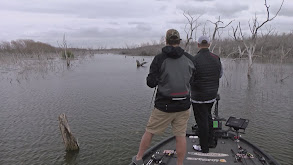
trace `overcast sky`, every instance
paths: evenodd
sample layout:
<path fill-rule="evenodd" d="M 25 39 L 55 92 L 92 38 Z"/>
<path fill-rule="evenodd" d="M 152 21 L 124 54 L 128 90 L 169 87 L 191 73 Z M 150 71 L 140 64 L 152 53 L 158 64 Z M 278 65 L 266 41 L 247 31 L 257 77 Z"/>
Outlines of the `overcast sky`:
<path fill-rule="evenodd" d="M 111 48 L 116 47 L 125 47 L 153 41 L 159 41 L 162 36 L 164 36 L 167 29 L 174 28 L 180 32 L 182 38 L 184 39 L 186 35 L 184 30 L 187 20 L 183 15 L 184 11 L 189 12 L 192 16 L 196 17 L 201 15 L 199 21 L 202 25 L 199 29 L 197 35 L 200 35 L 203 25 L 206 24 L 206 29 L 212 31 L 214 25 L 206 20 L 215 22 L 220 16 L 225 25 L 234 19 L 233 24 L 225 29 L 231 31 L 231 26 L 236 26 L 240 20 L 243 31 L 248 30 L 248 21 L 252 19 L 256 13 L 260 23 L 266 19 L 266 9 L 264 5 L 264 0 L 46 0 L 0 0 L 0 22 L 0 41 L 9 41 L 19 39 L 32 39 L 36 41 L 46 42 L 55 46 L 61 41 L 65 32 L 68 44 L 74 47 L 90 47 L 94 48 L 103 47 Z M 284 4 L 280 13 L 273 21 L 262 28 L 262 32 L 271 27 L 275 28 L 277 32 L 281 33 L 285 32 L 287 33 L 293 30 L 293 0 L 285 0 Z M 281 4 L 282 0 L 266 0 L 270 6 L 271 16 L 275 14 Z M 222 37 L 228 36 L 228 32 L 223 32 Z"/>

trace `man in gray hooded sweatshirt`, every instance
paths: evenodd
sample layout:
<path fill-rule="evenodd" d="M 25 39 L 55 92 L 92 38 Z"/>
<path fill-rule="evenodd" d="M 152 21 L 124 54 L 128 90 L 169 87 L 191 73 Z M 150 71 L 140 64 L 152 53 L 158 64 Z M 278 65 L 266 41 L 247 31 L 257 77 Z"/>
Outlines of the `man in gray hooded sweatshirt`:
<path fill-rule="evenodd" d="M 190 114 L 190 108 L 191 104 L 190 97 L 190 81 L 195 69 L 194 62 L 194 58 L 183 50 L 179 45 L 181 39 L 178 31 L 174 29 L 169 29 L 166 33 L 166 46 L 162 48 L 162 52 L 160 54 L 156 55 L 150 66 L 150 71 L 147 77 L 147 85 L 152 88 L 157 87 L 157 91 L 154 108 L 149 119 L 145 132 L 141 140 L 139 150 L 136 156 L 133 157 L 133 163 L 137 165 L 143 164 L 142 156 L 149 146 L 154 134 L 161 134 L 171 123 L 172 131 L 176 138 L 177 165 L 182 165 L 185 156 L 186 148 L 186 132 L 187 124 Z"/>

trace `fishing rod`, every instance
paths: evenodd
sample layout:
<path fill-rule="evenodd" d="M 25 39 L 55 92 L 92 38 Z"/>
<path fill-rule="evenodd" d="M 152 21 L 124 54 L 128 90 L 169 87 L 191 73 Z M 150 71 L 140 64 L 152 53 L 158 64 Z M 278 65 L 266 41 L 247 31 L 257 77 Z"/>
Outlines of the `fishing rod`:
<path fill-rule="evenodd" d="M 252 160 L 253 155 L 247 151 L 247 150 L 243 148 L 239 145 L 238 146 L 239 152 L 243 155 L 247 156 L 254 165 L 256 165 L 256 164 L 253 160 L 253 158 Z M 244 160 L 246 161 L 245 158 Z"/>
<path fill-rule="evenodd" d="M 158 154 L 159 151 L 156 152 L 156 153 L 151 156 L 150 160 L 145 164 L 147 165 L 151 165 L 154 161 L 155 159 L 156 161 L 156 154 Z"/>
<path fill-rule="evenodd" d="M 151 108 L 154 97 L 157 90 L 157 85 L 154 90 L 150 104 L 150 108 Z"/>
<path fill-rule="evenodd" d="M 220 99 L 220 95 L 218 94 L 217 93 L 216 99 L 215 108 L 214 109 L 214 113 L 213 113 L 217 119 L 218 117 L 219 119 L 218 112 L 218 103 Z"/>
<path fill-rule="evenodd" d="M 253 151 L 258 159 L 263 165 L 267 165 L 267 162 L 263 156 L 262 156 L 254 150 L 255 151 Z"/>
<path fill-rule="evenodd" d="M 252 157 L 254 156 L 252 154 L 247 152 L 246 154 L 252 162 L 254 165 L 255 165 L 257 164 L 253 161 Z"/>
<path fill-rule="evenodd" d="M 147 165 L 155 164 L 156 165 L 167 165 L 170 160 L 171 159 L 170 158 L 174 156 L 175 153 L 176 155 L 176 150 L 164 150 L 162 155 L 161 153 L 160 155 L 160 151 L 156 151 L 155 154 L 152 155 L 150 159 L 146 164 Z M 168 157 L 169 159 L 165 158 Z"/>
<path fill-rule="evenodd" d="M 232 156 L 235 158 L 234 163 L 241 162 L 243 164 L 245 163 L 242 162 L 242 158 L 236 154 L 234 150 L 232 149 L 231 148 Z"/>
<path fill-rule="evenodd" d="M 237 143 L 238 147 L 238 153 L 242 155 L 241 156 L 243 159 L 245 163 L 246 165 L 247 163 L 245 157 L 246 155 L 248 158 L 247 154 L 247 150 L 243 148 L 238 144 Z"/>
<path fill-rule="evenodd" d="M 171 158 L 172 157 L 173 157 L 176 152 L 176 150 L 166 150 L 162 153 L 164 154 L 160 161 L 159 160 L 159 165 L 167 165 Z M 166 162 L 164 162 L 162 161 L 166 159 L 163 158 L 168 157 L 169 157 Z"/>
<path fill-rule="evenodd" d="M 147 165 L 151 165 L 151 163 L 152 163 L 154 159 L 153 158 L 155 157 L 154 153 L 151 157 L 151 159 L 145 164 Z"/>

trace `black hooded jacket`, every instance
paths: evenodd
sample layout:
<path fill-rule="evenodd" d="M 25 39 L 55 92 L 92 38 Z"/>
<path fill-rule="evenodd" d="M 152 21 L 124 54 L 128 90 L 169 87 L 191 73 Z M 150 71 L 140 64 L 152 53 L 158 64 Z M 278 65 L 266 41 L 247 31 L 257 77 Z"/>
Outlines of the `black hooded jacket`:
<path fill-rule="evenodd" d="M 160 110 L 166 112 L 177 112 L 187 110 L 190 108 L 190 80 L 194 72 L 195 67 L 194 64 L 194 57 L 187 53 L 180 47 L 165 46 L 160 54 L 156 55 L 150 66 L 150 71 L 147 77 L 147 85 L 152 88 L 158 86 L 155 102 L 155 107 Z"/>

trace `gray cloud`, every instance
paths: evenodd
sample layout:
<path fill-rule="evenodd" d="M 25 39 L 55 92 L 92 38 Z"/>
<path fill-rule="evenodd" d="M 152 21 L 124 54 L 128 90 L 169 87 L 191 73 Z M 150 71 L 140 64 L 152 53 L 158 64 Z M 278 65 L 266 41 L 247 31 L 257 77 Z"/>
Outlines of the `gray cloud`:
<path fill-rule="evenodd" d="M 216 1 L 214 0 L 188 0 L 191 1 L 196 1 L 200 2 L 209 1 Z"/>
<path fill-rule="evenodd" d="M 160 31 L 152 30 L 151 25 L 145 24 L 140 24 L 132 28 L 122 28 L 116 27 L 103 29 L 97 28 L 91 27 L 93 28 L 86 28 L 73 31 L 65 33 L 67 37 L 68 43 L 74 46 L 78 46 L 76 43 L 79 43 L 79 46 L 82 46 L 86 47 L 90 46 L 90 43 L 95 43 L 96 47 L 108 45 L 106 46 L 119 47 L 124 46 L 126 41 L 131 44 L 151 41 L 153 38 L 158 40 L 161 35 Z M 44 33 L 40 34 L 35 34 L 33 37 L 39 40 L 44 41 L 43 39 L 46 38 L 46 43 L 48 41 L 56 46 L 58 40 L 60 43 L 64 34 L 64 33 L 55 30 Z M 56 40 L 52 40 L 53 37 Z"/>
<path fill-rule="evenodd" d="M 44 13 L 64 15 L 75 15 L 80 17 L 93 18 L 111 18 L 119 16 L 120 19 L 121 17 L 128 18 L 134 17 L 135 18 L 147 17 L 153 12 L 147 8 L 149 7 L 154 7 L 155 4 L 147 3 L 142 2 L 142 3 L 137 2 L 121 1 L 104 1 L 100 3 L 93 1 L 85 1 L 87 2 L 81 1 L 43 1 L 36 3 L 26 3 L 26 1 L 14 2 L 16 1 L 13 1 L 2 4 L 0 7 L 1 10 L 18 11 L 33 13 Z"/>
<path fill-rule="evenodd" d="M 98 47 L 107 45 L 111 47 L 122 46 L 126 43 L 133 44 L 137 44 L 154 40 L 159 40 L 165 33 L 165 29 L 174 28 L 184 34 L 184 28 L 187 21 L 183 15 L 183 11 L 189 11 L 190 15 L 197 16 L 202 15 L 200 19 L 201 24 L 206 24 L 207 30 L 213 30 L 213 25 L 205 20 L 216 21 L 220 15 L 222 20 L 226 24 L 235 18 L 235 25 L 240 21 L 244 31 L 248 31 L 248 21 L 256 14 L 260 21 L 265 20 L 266 10 L 262 1 L 248 0 L 244 1 L 226 0 L 225 3 L 221 0 L 141 0 L 137 1 L 121 0 L 74 0 L 52 0 L 48 1 L 30 0 L 23 1 L 15 0 L 11 0 L 1 2 L 0 11 L 0 20 L 5 23 L 1 24 L 0 29 L 0 40 L 9 40 L 23 38 L 28 38 L 44 42 L 55 44 L 59 39 L 61 42 L 64 32 L 72 45 L 86 46 L 93 45 Z M 287 32 L 292 30 L 293 14 L 293 2 L 287 0 L 277 18 L 270 24 L 282 32 Z M 274 14 L 282 0 L 271 2 L 271 14 Z M 199 34 L 203 25 L 198 29 Z"/>
<path fill-rule="evenodd" d="M 273 21 L 269 22 L 268 26 L 269 25 L 270 25 L 276 29 L 276 32 L 280 32 L 278 33 L 280 34 L 284 32 L 288 33 L 293 30 L 293 27 L 292 22 L 288 21 L 288 17 L 286 16 L 277 16 Z"/>
<path fill-rule="evenodd" d="M 119 23 L 117 22 L 109 22 L 109 24 L 114 25 L 119 25 Z"/>
<path fill-rule="evenodd" d="M 143 31 L 143 33 L 147 31 L 151 31 L 152 29 L 152 27 L 150 25 L 146 24 L 138 24 L 136 27 L 137 29 Z"/>
<path fill-rule="evenodd" d="M 215 12 L 216 12 L 221 15 L 227 17 L 232 17 L 242 12 L 243 11 L 245 11 L 249 9 L 249 8 L 248 4 L 234 3 L 226 3 L 218 2 L 214 7 Z"/>
<path fill-rule="evenodd" d="M 179 19 L 168 21 L 167 22 L 167 23 L 174 24 L 183 25 L 181 24 L 185 25 L 187 22 L 188 21 L 184 18 L 180 19 Z"/>
<path fill-rule="evenodd" d="M 146 24 L 146 22 L 132 21 L 133 22 L 128 22 L 129 25 L 139 25 Z"/>
<path fill-rule="evenodd" d="M 235 1 L 228 3 L 230 2 L 226 2 L 224 3 L 221 1 L 205 1 L 202 3 L 190 3 L 190 0 L 189 3 L 181 4 L 177 6 L 178 9 L 184 11 L 188 12 L 193 15 L 197 15 L 196 14 L 200 15 L 204 15 L 204 14 L 208 15 L 212 15 L 214 16 L 215 14 L 219 16 L 232 17 L 240 13 L 249 9 L 249 8 L 248 4 L 244 4 L 238 1 L 235 2 Z"/>
<path fill-rule="evenodd" d="M 145 22 L 128 22 L 129 25 L 136 25 L 136 28 L 139 30 L 146 31 L 150 31 L 152 29 L 151 25 Z"/>
<path fill-rule="evenodd" d="M 293 15 L 293 9 L 292 11 L 293 7 L 293 4 L 287 4 L 285 3 L 282 7 L 280 12 L 279 13 L 280 16 L 285 16 L 292 17 Z M 280 4 L 275 4 L 277 5 L 272 6 L 272 13 L 275 15 L 278 10 L 280 6 Z"/>
<path fill-rule="evenodd" d="M 282 9 L 279 14 L 280 15 L 291 17 L 293 16 L 293 12 L 292 8 L 289 8 L 285 7 L 287 8 Z"/>
<path fill-rule="evenodd" d="M 195 4 L 191 3 L 193 4 L 181 4 L 177 6 L 178 9 L 182 11 L 183 14 L 184 11 L 187 12 L 192 15 L 200 15 L 205 14 L 212 9 L 210 6 L 205 6 L 205 4 Z"/>

